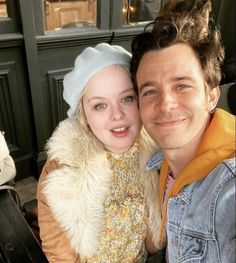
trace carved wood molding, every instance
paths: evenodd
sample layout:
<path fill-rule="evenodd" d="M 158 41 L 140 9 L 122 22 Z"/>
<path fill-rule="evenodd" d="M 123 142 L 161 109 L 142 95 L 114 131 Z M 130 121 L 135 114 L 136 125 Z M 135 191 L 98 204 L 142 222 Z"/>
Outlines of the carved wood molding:
<path fill-rule="evenodd" d="M 0 129 L 4 131 L 5 131 L 5 135 L 8 145 L 10 152 L 15 152 L 19 150 L 19 145 L 17 137 L 17 128 L 16 130 L 17 125 L 15 116 L 14 111 L 14 107 L 17 105 L 14 105 L 14 99 L 13 88 L 17 86 L 16 70 L 15 63 L 16 62 L 7 62 L 9 63 L 4 63 L 0 64 Z"/>
<path fill-rule="evenodd" d="M 82 33 L 79 34 L 74 31 L 71 31 L 70 34 L 64 35 L 55 35 L 39 36 L 36 38 L 38 49 L 39 50 L 56 49 L 66 47 L 90 46 L 92 46 L 98 44 L 96 43 L 105 42 L 109 42 L 110 39 L 113 33 L 114 32 L 114 42 L 119 43 L 126 41 L 124 42 L 131 42 L 134 36 L 142 31 L 141 30 L 140 28 L 136 28 L 129 31 L 129 30 L 124 31 L 124 30 L 117 31 L 102 31 L 95 30 L 90 32 Z"/>
<path fill-rule="evenodd" d="M 51 114 L 52 123 L 54 128 L 56 127 L 58 123 L 67 117 L 66 113 L 68 109 L 68 107 L 64 101 L 62 96 L 63 92 L 63 79 L 65 74 L 69 72 L 72 68 L 68 69 L 63 69 L 51 71 L 48 71 L 47 74 L 49 86 L 49 90 L 50 104 L 51 110 L 52 116 Z"/>
<path fill-rule="evenodd" d="M 7 48 L 7 49 L 15 47 L 19 47 L 23 46 L 24 42 L 23 39 L 23 35 L 21 34 L 2 34 L 1 37 L 0 45 L 0 49 Z"/>

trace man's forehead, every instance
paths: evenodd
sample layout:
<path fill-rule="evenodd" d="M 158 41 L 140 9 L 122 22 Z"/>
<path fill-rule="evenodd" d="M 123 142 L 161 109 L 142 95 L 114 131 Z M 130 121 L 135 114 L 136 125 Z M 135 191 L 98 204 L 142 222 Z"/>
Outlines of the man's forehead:
<path fill-rule="evenodd" d="M 184 44 L 177 44 L 161 50 L 154 50 L 146 52 L 143 56 L 139 64 L 137 72 L 137 77 L 153 73 L 158 74 L 159 71 L 161 75 L 162 74 L 168 74 L 171 69 L 171 75 L 175 78 L 186 78 L 189 74 L 191 77 L 191 73 L 198 68 L 201 72 L 202 70 L 200 61 L 198 57 L 192 49 L 188 45 Z"/>

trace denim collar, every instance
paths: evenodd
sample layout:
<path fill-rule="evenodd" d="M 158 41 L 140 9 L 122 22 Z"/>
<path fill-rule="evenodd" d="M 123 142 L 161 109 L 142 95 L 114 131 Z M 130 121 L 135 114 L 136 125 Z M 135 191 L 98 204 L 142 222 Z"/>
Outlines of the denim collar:
<path fill-rule="evenodd" d="M 158 171 L 161 167 L 161 165 L 163 158 L 163 152 L 160 150 L 154 154 L 148 161 L 146 164 L 146 169 L 149 170 L 154 169 L 152 168 L 156 167 Z"/>

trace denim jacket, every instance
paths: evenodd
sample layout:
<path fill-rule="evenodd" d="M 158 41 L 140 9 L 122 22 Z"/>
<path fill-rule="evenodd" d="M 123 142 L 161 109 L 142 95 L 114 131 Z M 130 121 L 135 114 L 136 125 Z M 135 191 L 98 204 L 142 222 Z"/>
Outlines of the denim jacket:
<path fill-rule="evenodd" d="M 169 199 L 167 210 L 166 232 L 167 236 L 167 255 L 169 263 L 235 263 L 236 237 L 236 195 L 235 197 L 236 183 L 235 166 L 236 160 L 234 158 L 226 160 L 209 173 L 207 177 L 199 181 L 190 184 L 184 187 L 178 195 Z M 161 154 L 157 153 L 150 160 L 147 165 L 148 170 L 156 167 L 159 170 L 161 162 Z"/>

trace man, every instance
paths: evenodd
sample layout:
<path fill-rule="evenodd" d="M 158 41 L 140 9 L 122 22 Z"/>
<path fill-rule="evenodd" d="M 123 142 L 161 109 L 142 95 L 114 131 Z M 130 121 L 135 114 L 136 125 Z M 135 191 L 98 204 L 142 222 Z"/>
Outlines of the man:
<path fill-rule="evenodd" d="M 164 244 L 166 240 L 166 262 L 220 262 L 224 263 L 235 262 L 236 229 L 235 216 L 235 120 L 234 116 L 220 109 L 215 109 L 220 94 L 219 85 L 221 77 L 220 68 L 224 55 L 224 51 L 220 41 L 220 34 L 209 17 L 210 0 L 195 1 L 191 8 L 185 11 L 182 7 L 190 1 L 186 0 L 172 8 L 167 9 L 154 21 L 152 31 L 142 33 L 135 38 L 132 44 L 133 57 L 131 63 L 131 72 L 139 97 L 139 104 L 142 121 L 147 131 L 163 151 L 154 155 L 147 164 L 148 169 L 160 169 L 160 195 L 162 216 L 161 233 L 160 239 Z"/>

